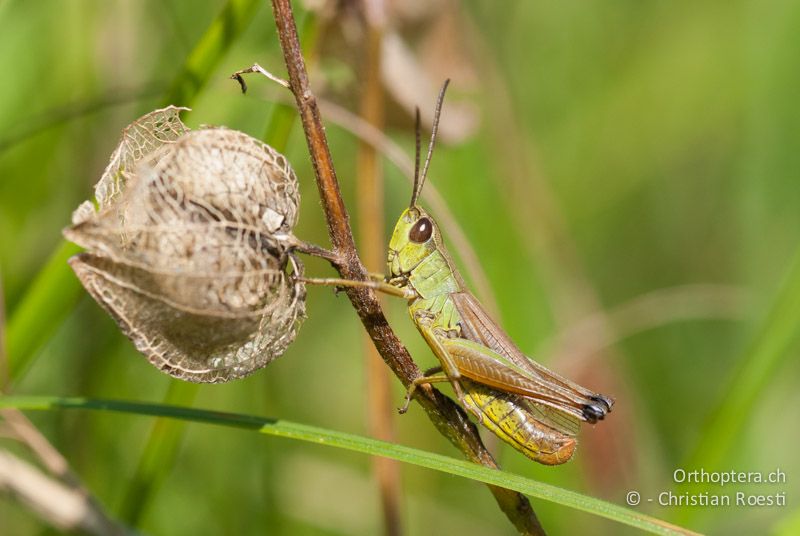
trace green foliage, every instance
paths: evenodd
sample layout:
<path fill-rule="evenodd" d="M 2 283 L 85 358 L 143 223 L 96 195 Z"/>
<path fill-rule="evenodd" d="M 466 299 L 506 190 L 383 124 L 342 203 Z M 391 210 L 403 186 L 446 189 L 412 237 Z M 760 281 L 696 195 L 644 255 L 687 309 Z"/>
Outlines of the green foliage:
<path fill-rule="evenodd" d="M 483 117 L 475 136 L 457 147 L 439 143 L 429 179 L 443 193 L 482 261 L 501 309 L 502 323 L 524 350 L 591 387 L 618 397 L 608 421 L 583 430 L 575 460 L 560 468 L 540 467 L 502 445 L 496 448 L 506 473 L 492 473 L 455 461 L 447 472 L 478 480 L 497 477 L 540 499 L 533 502 L 544 526 L 552 533 L 618 534 L 629 529 L 591 514 L 632 520 L 631 510 L 709 533 L 795 533 L 797 508 L 666 508 L 652 502 L 622 509 L 629 489 L 655 499 L 661 491 L 687 491 L 671 481 L 674 469 L 784 470 L 786 485 L 702 486 L 706 492 L 797 493 L 799 431 L 791 410 L 798 405 L 798 247 L 800 236 L 796 88 L 800 83 L 796 60 L 800 6 L 785 0 L 730 2 L 520 2 L 464 1 L 462 36 L 479 58 L 472 95 Z M 76 250 L 59 238 L 72 210 L 91 193 L 124 124 L 167 101 L 193 107 L 189 123 L 227 124 L 283 148 L 299 174 L 304 199 L 297 234 L 308 242 L 327 243 L 306 150 L 290 111 L 272 98 L 280 89 L 254 78 L 246 98 L 228 74 L 257 61 L 280 76 L 284 68 L 267 3 L 233 0 L 125 2 L 0 1 L 0 64 L 8 82 L 0 85 L 0 271 L 5 301 L 9 386 L 14 394 L 143 400 L 136 413 L 166 416 L 165 399 L 190 415 L 192 404 L 244 414 L 265 415 L 322 426 L 316 437 L 347 443 L 339 430 L 365 435 L 366 400 L 359 325 L 346 301 L 323 289 L 309 289 L 308 320 L 286 355 L 248 379 L 224 385 L 186 386 L 166 378 L 142 359 L 80 287 L 64 261 Z M 149 420 L 99 412 L 43 412 L 30 415 L 111 514 L 151 533 L 249 533 L 268 526 L 274 534 L 372 534 L 380 531 L 380 508 L 367 457 L 167 419 Z M 487 534 L 512 531 L 484 487 L 411 465 L 402 467 L 404 524 L 409 533 Z M 448 462 L 453 450 L 416 408 L 397 420 L 398 445 L 381 445 L 384 454 L 405 453 L 420 466 Z M 355 139 L 329 122 L 331 147 L 349 208 L 354 206 Z M 390 320 L 423 369 L 435 363 L 398 303 L 388 303 Z M 10 533 L 38 533 L 42 523 L 15 503 L 2 499 L 0 517 Z M 391 223 L 408 200 L 409 186 L 387 166 L 387 221 Z M 599 306 L 613 313 L 635 303 L 648 305 L 635 316 L 610 315 L 610 339 L 583 322 Z M 642 299 L 676 286 L 696 292 L 689 304 Z M 353 70 L 330 47 L 318 46 L 320 70 Z M 401 120 L 387 132 L 411 153 L 414 139 Z M 324 262 L 308 260 L 308 274 L 331 275 Z M 456 78 L 451 96 L 454 102 L 469 92 Z M 396 381 L 393 399 L 400 405 L 403 393 Z M 453 76 L 447 63 L 435 77 Z"/>
<path fill-rule="evenodd" d="M 42 397 L 1 397 L 0 408 L 13 408 L 27 410 L 80 409 L 98 410 L 154 416 L 254 430 L 264 434 L 304 441 L 376 456 L 380 456 L 453 475 L 499 486 L 626 524 L 656 534 L 671 535 L 688 534 L 685 530 L 634 511 L 597 499 L 501 471 L 491 469 L 469 462 L 359 436 L 286 421 L 239 414 L 194 409 L 183 406 L 174 406 L 91 399 Z"/>

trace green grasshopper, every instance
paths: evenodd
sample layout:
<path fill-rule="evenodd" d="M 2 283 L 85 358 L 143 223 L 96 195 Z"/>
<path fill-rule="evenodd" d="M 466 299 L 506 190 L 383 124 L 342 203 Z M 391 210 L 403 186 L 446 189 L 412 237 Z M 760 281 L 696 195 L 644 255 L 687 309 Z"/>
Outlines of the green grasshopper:
<path fill-rule="evenodd" d="M 399 217 L 390 240 L 387 261 L 388 275 L 381 281 L 362 282 L 337 279 L 304 279 L 310 283 L 340 286 L 367 286 L 408 300 L 408 310 L 413 322 L 441 364 L 427 372 L 408 387 L 405 404 L 399 411 L 405 413 L 418 386 L 439 382 L 449 382 L 463 407 L 475 416 L 481 424 L 516 449 L 537 462 L 549 465 L 561 464 L 570 459 L 576 447 L 580 421 L 595 423 L 612 410 L 613 399 L 593 392 L 560 376 L 525 356 L 509 337 L 489 316 L 467 288 L 444 244 L 437 223 L 417 202 L 426 178 L 435 142 L 447 81 L 442 87 L 437 101 L 431 138 L 423 171 L 419 173 L 420 155 L 419 109 L 417 113 L 415 178 L 410 205 Z"/>

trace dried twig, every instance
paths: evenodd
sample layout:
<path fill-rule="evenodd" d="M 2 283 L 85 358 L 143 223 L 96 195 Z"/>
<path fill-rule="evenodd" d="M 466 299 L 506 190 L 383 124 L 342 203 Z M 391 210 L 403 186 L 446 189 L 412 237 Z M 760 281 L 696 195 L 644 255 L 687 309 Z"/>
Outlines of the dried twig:
<path fill-rule="evenodd" d="M 0 492 L 7 491 L 17 496 L 43 519 L 61 530 L 82 530 L 87 533 L 113 535 L 127 533 L 126 529 L 107 515 L 101 505 L 88 491 L 69 467 L 68 463 L 58 451 L 20 411 L 12 409 L 0 410 L 2 420 L 2 433 L 25 444 L 54 477 L 42 474 L 37 468 L 5 451 L 0 450 Z M 8 373 L 5 348 L 5 325 L 3 287 L 0 281 L 0 394 L 8 388 Z"/>
<path fill-rule="evenodd" d="M 358 230 L 358 240 L 364 262 L 370 270 L 380 270 L 385 261 L 384 252 L 384 233 L 383 170 L 380 156 L 371 144 L 361 142 L 358 147 L 356 174 L 358 196 L 357 201 L 357 216 L 361 224 Z M 365 122 L 380 130 L 384 122 L 384 96 L 380 78 L 381 66 L 381 55 L 384 27 L 382 23 L 385 17 L 383 0 L 364 0 L 361 5 L 364 27 L 360 77 L 361 82 L 360 115 Z M 364 332 L 363 339 L 365 368 L 367 376 L 367 414 L 370 433 L 375 437 L 386 442 L 396 442 L 393 414 L 394 408 L 391 391 L 391 378 L 369 337 Z M 381 501 L 385 535 L 398 536 L 402 534 L 401 515 L 401 488 L 399 462 L 381 457 L 373 457 L 373 468 L 378 485 Z"/>
<path fill-rule="evenodd" d="M 64 458 L 27 418 L 21 411 L 7 408 L 0 413 L 11 436 L 26 445 L 53 477 L 45 475 L 35 467 L 5 451 L 0 451 L 0 491 L 7 490 L 15 495 L 33 511 L 50 524 L 62 530 L 81 530 L 90 534 L 119 535 L 128 534 L 128 529 L 109 516 L 99 502 L 85 487 Z"/>
<path fill-rule="evenodd" d="M 81 531 L 89 534 L 104 535 L 123 535 L 129 533 L 124 528 L 113 523 L 99 511 L 81 491 L 64 484 L 44 474 L 32 465 L 6 451 L 0 451 L 0 491 L 12 493 L 43 519 L 61 531 Z"/>
<path fill-rule="evenodd" d="M 275 20 L 289 75 L 289 82 L 299 110 L 334 251 L 342 259 L 335 267 L 344 279 L 367 280 L 367 273 L 357 254 L 347 211 L 344 206 L 316 100 L 311 92 L 289 0 L 272 0 Z M 375 294 L 370 288 L 346 288 L 347 295 L 381 356 L 405 386 L 421 373 L 405 348 L 388 325 Z M 438 429 L 471 460 L 495 469 L 498 465 L 483 445 L 476 428 L 457 405 L 433 388 L 427 386 L 415 397 Z M 520 532 L 527 534 L 545 534 L 527 498 L 517 492 L 489 486 L 501 508 Z"/>

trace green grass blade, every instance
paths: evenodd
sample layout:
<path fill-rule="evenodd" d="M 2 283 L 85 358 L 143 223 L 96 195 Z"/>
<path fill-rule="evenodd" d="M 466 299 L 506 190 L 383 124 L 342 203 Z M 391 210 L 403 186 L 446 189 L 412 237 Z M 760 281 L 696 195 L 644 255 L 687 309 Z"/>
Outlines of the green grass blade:
<path fill-rule="evenodd" d="M 712 418 L 687 467 L 702 467 L 707 470 L 719 469 L 724 458 L 757 406 L 757 401 L 782 363 L 794 354 L 790 351 L 800 332 L 800 250 L 798 250 L 787 275 L 762 327 L 746 352 Z"/>
<path fill-rule="evenodd" d="M 72 309 L 80 296 L 81 287 L 77 279 L 69 268 L 66 261 L 81 249 L 70 243 L 62 242 L 36 277 L 10 316 L 7 328 L 7 348 L 9 379 L 12 383 L 20 377 L 30 364 L 36 354 Z"/>
<path fill-rule="evenodd" d="M 156 419 L 149 433 L 137 467 L 128 485 L 119 513 L 119 518 L 127 524 L 135 526 L 145 512 L 150 502 L 170 472 L 170 468 L 174 466 L 185 430 L 185 422 L 173 420 Z M 164 398 L 164 404 L 186 407 L 193 404 L 199 389 L 199 384 L 176 381 L 172 381 Z"/>
<path fill-rule="evenodd" d="M 387 458 L 502 487 L 615 521 L 656 534 L 669 535 L 683 535 L 696 533 L 637 512 L 602 500 L 503 471 L 489 469 L 480 465 L 445 456 L 342 432 L 277 419 L 175 406 L 138 402 L 77 398 L 8 396 L 0 398 L 0 408 L 15 408 L 23 410 L 44 410 L 69 409 L 100 410 L 177 419 L 183 421 L 203 423 L 250 430 L 265 434 L 309 442 Z"/>
<path fill-rule="evenodd" d="M 219 63 L 234 42 L 244 31 L 252 20 L 258 8 L 263 2 L 259 0 L 229 0 L 196 44 L 188 56 L 180 73 L 176 78 L 163 100 L 164 105 L 174 104 L 188 107 L 214 73 Z"/>
<path fill-rule="evenodd" d="M 800 333 L 800 250 L 797 250 L 787 275 L 760 330 L 746 352 L 727 388 L 693 454 L 683 466 L 689 468 L 702 468 L 708 471 L 727 469 L 723 465 L 728 454 L 736 451 L 734 442 L 740 437 L 752 414 L 758 406 L 757 402 L 783 363 L 795 354 L 791 350 Z M 676 518 L 684 523 L 692 519 L 700 512 L 696 509 L 681 510 Z M 688 486 L 692 493 L 699 493 L 708 487 L 709 483 L 697 483 Z"/>

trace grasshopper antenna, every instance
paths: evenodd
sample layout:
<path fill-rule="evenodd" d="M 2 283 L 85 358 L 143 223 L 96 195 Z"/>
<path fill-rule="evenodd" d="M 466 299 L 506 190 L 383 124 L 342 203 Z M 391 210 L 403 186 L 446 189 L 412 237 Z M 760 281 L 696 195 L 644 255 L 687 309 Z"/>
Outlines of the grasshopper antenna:
<path fill-rule="evenodd" d="M 439 121 L 444 98 L 450 79 L 446 79 L 439 93 L 437 100 L 432 127 L 432 132 L 425 163 L 421 175 L 419 172 L 420 150 L 420 125 L 419 110 L 417 107 L 416 120 L 416 158 L 414 188 L 410 206 L 415 206 L 425 181 L 432 156 L 438 131 Z"/>
<path fill-rule="evenodd" d="M 412 196 L 410 206 L 411 207 L 415 206 L 420 190 L 421 190 L 419 182 L 420 161 L 421 143 L 421 128 L 420 111 L 419 107 L 415 107 L 415 138 L 416 144 L 415 155 L 414 178 Z"/>

